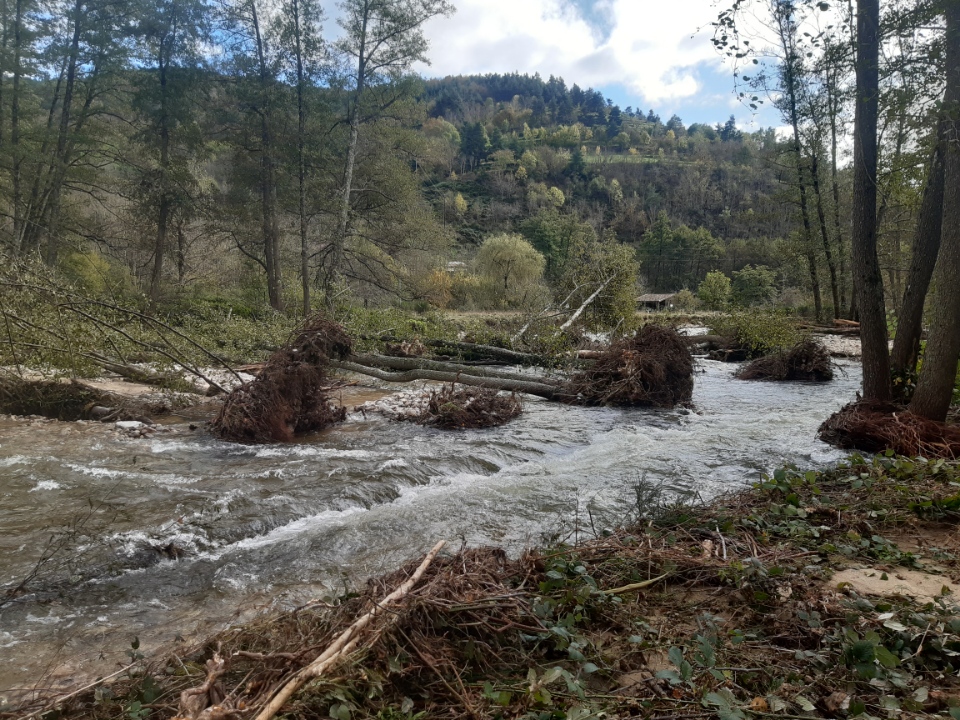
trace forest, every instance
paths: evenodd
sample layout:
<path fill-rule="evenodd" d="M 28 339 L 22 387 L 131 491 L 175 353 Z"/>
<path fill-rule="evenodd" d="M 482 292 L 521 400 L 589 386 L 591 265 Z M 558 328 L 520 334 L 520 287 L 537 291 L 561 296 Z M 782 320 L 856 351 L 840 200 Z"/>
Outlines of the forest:
<path fill-rule="evenodd" d="M 143 300 L 150 307 L 172 313 L 202 306 L 301 313 L 338 296 L 382 304 L 484 309 L 521 308 L 604 281 L 616 265 L 624 276 L 604 292 L 625 307 L 631 294 L 688 291 L 680 300 L 690 304 L 709 275 L 703 305 L 778 304 L 821 319 L 856 316 L 851 270 L 853 62 L 849 9 L 773 2 L 776 33 L 757 55 L 738 47 L 736 81 L 746 104 L 772 103 L 787 129 L 739 130 L 732 116 L 711 126 L 613 104 L 600 93 L 557 78 L 509 74 L 421 80 L 412 73 L 414 63 L 428 58 L 422 23 L 453 10 L 447 2 L 349 2 L 336 25 L 314 0 L 281 3 L 177 1 L 146 3 L 93 0 L 52 4 L 15 0 L 0 9 L 0 182 L 3 186 L 0 246 L 9 257 L 37 258 L 90 290 Z M 885 4 L 881 33 L 898 48 L 880 67 L 878 245 L 888 307 L 895 317 L 905 290 L 927 171 L 937 144 L 937 116 L 944 85 L 943 34 L 928 31 L 938 12 L 926 2 Z M 571 258 L 605 257 L 589 279 Z M 808 31 L 823 15 L 837 24 L 814 36 Z M 501 246 L 480 252 L 491 237 Z"/>

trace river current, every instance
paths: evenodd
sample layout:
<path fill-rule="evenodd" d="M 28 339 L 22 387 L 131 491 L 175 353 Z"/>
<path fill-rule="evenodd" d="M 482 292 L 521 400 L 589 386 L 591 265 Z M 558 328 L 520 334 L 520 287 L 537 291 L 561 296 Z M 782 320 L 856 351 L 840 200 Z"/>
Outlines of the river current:
<path fill-rule="evenodd" d="M 219 627 L 268 607 L 289 607 L 355 587 L 366 577 L 392 569 L 445 538 L 453 544 L 499 544 L 513 552 L 558 537 L 588 537 L 629 517 L 635 503 L 637 482 L 662 486 L 667 493 L 710 495 L 745 485 L 786 462 L 812 468 L 838 460 L 843 454 L 814 439 L 819 423 L 855 396 L 862 375 L 858 363 L 842 361 L 836 381 L 823 385 L 744 382 L 732 378 L 733 365 L 698 360 L 692 412 L 573 408 L 527 397 L 522 417 L 502 428 L 452 433 L 391 421 L 377 414 L 351 413 L 346 424 L 295 444 L 251 447 L 221 442 L 183 422 L 152 438 L 131 439 L 107 425 L 0 419 L 0 592 L 30 577 L 25 593 L 0 610 L 0 706 L 20 688 L 57 688 L 117 670 L 138 636 L 142 650 L 197 641 Z"/>

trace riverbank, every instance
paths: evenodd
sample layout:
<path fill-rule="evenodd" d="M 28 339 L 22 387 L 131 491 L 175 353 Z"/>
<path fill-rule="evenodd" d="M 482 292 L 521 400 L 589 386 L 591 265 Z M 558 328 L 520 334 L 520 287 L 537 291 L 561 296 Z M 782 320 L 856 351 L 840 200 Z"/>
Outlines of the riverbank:
<path fill-rule="evenodd" d="M 949 717 L 960 700 L 956 671 L 960 624 L 955 605 L 960 591 L 960 538 L 956 532 L 958 464 L 879 458 L 820 472 L 779 471 L 752 488 L 697 507 L 670 502 L 652 486 L 637 484 L 634 520 L 629 528 L 610 533 L 579 527 L 580 544 L 528 552 L 514 561 L 499 549 L 458 549 L 436 558 L 412 592 L 367 626 L 346 658 L 300 690 L 282 710 L 285 717 L 383 718 L 498 717 L 510 718 L 671 717 Z M 259 619 L 216 635 L 195 648 L 143 658 L 131 648 L 132 666 L 105 684 L 65 700 L 63 718 L 170 717 L 177 713 L 183 691 L 203 687 L 190 697 L 221 708 L 203 717 L 252 717 L 294 672 L 321 654 L 341 632 L 409 577 L 419 560 L 398 571 L 369 581 L 359 593 Z"/>

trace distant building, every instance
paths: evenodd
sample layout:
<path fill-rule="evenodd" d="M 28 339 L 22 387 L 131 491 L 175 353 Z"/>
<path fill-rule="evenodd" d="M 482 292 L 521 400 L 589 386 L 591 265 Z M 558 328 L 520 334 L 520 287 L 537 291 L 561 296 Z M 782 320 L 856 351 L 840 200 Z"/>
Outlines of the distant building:
<path fill-rule="evenodd" d="M 664 310 L 673 306 L 673 300 L 678 293 L 670 293 L 668 294 L 646 294 L 638 297 L 636 301 L 638 308 L 645 309 L 660 310 Z"/>

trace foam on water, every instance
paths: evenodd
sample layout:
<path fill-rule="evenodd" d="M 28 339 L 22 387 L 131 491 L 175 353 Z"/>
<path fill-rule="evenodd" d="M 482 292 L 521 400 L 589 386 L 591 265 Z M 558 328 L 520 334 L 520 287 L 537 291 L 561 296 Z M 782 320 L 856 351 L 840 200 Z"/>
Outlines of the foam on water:
<path fill-rule="evenodd" d="M 29 492 L 57 490 L 62 489 L 63 486 L 59 483 L 53 480 L 44 480 L 37 483 Z"/>
<path fill-rule="evenodd" d="M 336 428 L 298 444 L 253 447 L 220 442 L 201 431 L 176 430 L 163 439 L 126 440 L 93 425 L 82 443 L 64 442 L 55 423 L 3 441 L 0 462 L 18 479 L 0 499 L 0 576 L 14 582 L 28 573 L 37 559 L 30 554 L 55 531 L 88 514 L 91 500 L 117 514 L 111 527 L 91 527 L 71 552 L 110 548 L 121 566 L 58 599 L 85 624 L 94 623 L 88 644 L 78 638 L 74 651 L 96 672 L 97 633 L 166 637 L 202 613 L 210 623 L 227 622 L 241 605 L 281 597 L 310 596 L 377 572 L 390 570 L 440 538 L 502 544 L 515 552 L 560 524 L 591 515 L 601 527 L 614 524 L 628 513 L 638 479 L 661 485 L 668 492 L 699 491 L 704 497 L 748 483 L 783 464 L 816 465 L 836 460 L 842 454 L 815 440 L 817 425 L 855 395 L 860 371 L 852 365 L 830 385 L 791 385 L 734 381 L 732 366 L 701 360 L 695 383 L 693 411 L 659 411 L 569 407 L 536 399 L 525 400 L 524 415 L 505 427 L 452 433 L 379 419 Z M 56 655 L 58 619 L 26 603 L 0 611 L 0 639 L 5 644 L 31 640 L 7 652 L 21 682 Z M 178 547 L 186 555 L 128 571 L 146 547 Z M 27 477 L 14 466 L 29 465 Z"/>

